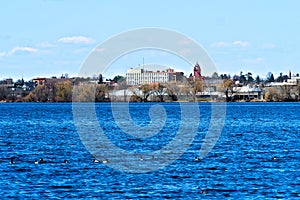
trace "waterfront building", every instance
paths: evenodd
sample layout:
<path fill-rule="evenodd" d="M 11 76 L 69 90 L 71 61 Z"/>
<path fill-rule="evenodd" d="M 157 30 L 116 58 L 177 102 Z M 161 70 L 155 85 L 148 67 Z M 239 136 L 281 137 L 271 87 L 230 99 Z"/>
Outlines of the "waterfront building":
<path fill-rule="evenodd" d="M 200 78 L 201 76 L 201 69 L 199 64 L 198 63 L 197 61 L 194 67 L 194 77 Z"/>
<path fill-rule="evenodd" d="M 69 81 L 73 83 L 75 79 L 76 78 L 67 78 L 63 76 L 59 78 L 58 78 L 54 76 L 50 78 L 43 78 L 37 77 L 39 78 L 33 78 L 32 80 L 34 84 L 35 82 L 36 87 L 38 85 L 54 85 L 56 83 L 62 82 Z"/>
<path fill-rule="evenodd" d="M 177 79 L 184 74 L 181 72 L 175 72 L 174 69 L 169 68 L 165 69 L 155 69 L 152 65 L 152 69 L 149 69 L 149 66 L 142 66 L 144 67 L 132 68 L 128 69 L 126 75 L 126 81 L 128 85 L 133 85 L 131 86 L 137 85 L 155 83 L 164 83 L 179 80 Z"/>
<path fill-rule="evenodd" d="M 247 86 L 237 87 L 233 87 L 233 96 L 232 96 L 234 100 L 252 100 L 254 99 L 261 100 L 263 99 L 262 92 L 261 88 L 259 86 L 245 85 Z"/>
<path fill-rule="evenodd" d="M 296 86 L 300 84 L 300 76 L 298 75 L 299 76 L 295 75 L 297 76 L 292 76 L 288 79 L 286 81 L 280 82 L 273 82 L 268 85 L 269 86 L 273 87 L 280 86 Z"/>
<path fill-rule="evenodd" d="M 196 62 L 196 64 L 194 66 L 193 70 L 193 74 L 191 73 L 189 77 L 190 82 L 191 81 L 195 81 L 200 80 L 202 79 L 203 81 L 204 77 L 205 76 L 202 76 L 201 72 L 201 68 L 198 62 Z"/>

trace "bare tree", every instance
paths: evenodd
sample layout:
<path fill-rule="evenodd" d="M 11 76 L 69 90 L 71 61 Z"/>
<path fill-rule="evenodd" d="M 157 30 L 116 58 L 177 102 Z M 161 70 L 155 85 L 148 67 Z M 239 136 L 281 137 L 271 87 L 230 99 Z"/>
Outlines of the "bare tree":
<path fill-rule="evenodd" d="M 6 100 L 8 96 L 9 93 L 7 87 L 5 86 L 1 86 L 0 89 L 0 100 Z"/>
<path fill-rule="evenodd" d="M 292 100 L 291 93 L 291 86 L 287 85 L 284 85 L 280 86 L 280 92 L 281 100 L 286 101 L 290 101 Z"/>
<path fill-rule="evenodd" d="M 223 84 L 224 91 L 226 96 L 226 101 L 228 102 L 229 100 L 230 102 L 233 94 L 233 81 L 230 79 L 224 79 Z"/>
<path fill-rule="evenodd" d="M 191 86 L 191 90 L 190 90 L 193 96 L 195 102 L 196 98 L 196 94 L 199 92 L 203 92 L 204 90 L 204 83 L 203 79 L 197 79 L 195 80 L 190 82 Z"/>

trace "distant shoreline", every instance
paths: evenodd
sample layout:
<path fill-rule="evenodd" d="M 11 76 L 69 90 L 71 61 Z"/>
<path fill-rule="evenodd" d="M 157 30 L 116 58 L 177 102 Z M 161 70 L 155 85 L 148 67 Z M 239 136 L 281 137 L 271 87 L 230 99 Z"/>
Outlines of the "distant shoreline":
<path fill-rule="evenodd" d="M 139 102 L 118 101 L 104 102 L 106 101 L 100 102 L 93 101 L 89 102 L 75 102 L 70 101 L 62 102 L 52 102 L 48 101 L 44 102 L 34 101 L 29 102 L 23 101 L 0 101 L 0 103 L 6 104 L 7 103 L 21 103 L 28 104 L 32 103 L 43 104 L 51 104 L 70 103 L 133 103 L 131 104 L 139 103 L 143 104 L 144 103 L 195 103 L 193 102 L 202 103 L 224 103 L 228 104 L 233 103 L 300 103 L 299 101 L 232 101 L 228 102 L 224 101 L 171 101 L 159 102 L 155 101 Z"/>

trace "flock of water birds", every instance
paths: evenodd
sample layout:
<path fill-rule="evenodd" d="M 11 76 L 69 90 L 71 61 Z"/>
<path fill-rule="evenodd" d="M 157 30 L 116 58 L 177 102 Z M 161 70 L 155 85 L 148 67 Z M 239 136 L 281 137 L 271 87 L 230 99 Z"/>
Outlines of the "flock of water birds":
<path fill-rule="evenodd" d="M 43 164 L 47 162 L 42 158 L 38 159 L 40 160 L 36 160 L 36 159 L 31 163 L 36 164 Z M 10 160 L 10 164 L 16 164 L 16 162 L 15 159 L 16 161 L 15 157 L 11 157 Z M 68 160 L 65 160 L 61 163 L 68 163 Z"/>
<path fill-rule="evenodd" d="M 94 158 L 92 161 L 94 163 L 101 163 L 105 164 L 109 163 L 109 160 L 107 159 L 103 160 L 99 160 Z M 34 162 L 33 162 L 35 165 L 40 164 L 44 164 L 48 162 L 46 161 L 42 158 L 38 159 L 40 160 L 34 160 Z M 16 162 L 15 163 L 15 159 L 16 158 L 12 157 L 10 159 L 10 164 L 15 164 Z M 201 189 L 200 192 L 201 194 L 205 194 L 207 193 L 206 189 Z M 198 157 L 195 157 L 194 160 L 195 162 L 199 162 L 202 160 Z M 275 161 L 277 160 L 277 157 L 275 156 L 270 160 Z M 68 163 L 68 160 L 65 160 L 61 163 L 65 164 Z M 142 161 L 145 159 L 141 156 L 138 158 Z M 152 158 L 153 159 L 154 159 L 153 155 Z M 49 163 L 51 163 L 50 161 Z"/>
<path fill-rule="evenodd" d="M 92 162 L 95 163 L 101 163 L 105 164 L 109 163 L 109 160 L 108 159 L 102 160 L 93 159 Z M 34 162 L 32 163 L 37 164 L 43 164 L 47 162 L 42 158 L 38 159 L 40 160 L 34 160 Z M 10 159 L 10 164 L 15 164 L 16 162 L 15 163 L 15 159 L 16 158 L 12 157 Z M 195 157 L 194 160 L 195 162 L 199 162 L 200 160 L 200 158 L 199 157 Z M 68 163 L 68 160 L 65 159 L 62 163 L 64 164 Z M 277 158 L 275 155 L 272 159 L 273 161 L 277 160 Z M 145 159 L 141 156 L 140 155 L 140 160 L 142 161 Z M 152 158 L 153 159 L 154 159 L 153 155 Z"/>
<path fill-rule="evenodd" d="M 109 160 L 107 159 L 103 160 L 93 159 L 92 162 L 95 163 L 101 163 L 105 164 L 109 163 Z M 35 160 L 34 159 L 33 164 L 43 164 L 48 163 L 42 158 L 38 159 L 40 160 Z M 15 159 L 15 157 L 11 157 L 10 160 L 10 164 L 16 164 Z M 68 163 L 68 160 L 65 159 L 62 163 L 64 164 Z M 201 160 L 197 157 L 195 157 L 194 161 L 199 161 Z M 142 161 L 145 159 L 141 156 L 138 158 Z M 154 158 L 152 155 L 152 159 L 154 160 Z"/>
<path fill-rule="evenodd" d="M 35 159 L 32 163 L 35 164 L 43 164 L 47 163 L 47 162 L 47 161 L 42 158 L 41 158 L 38 160 Z M 102 161 L 95 159 L 93 159 L 92 162 L 96 163 L 100 163 L 107 164 L 109 162 L 108 159 L 102 160 Z M 10 160 L 10 164 L 16 164 L 15 157 L 11 157 Z M 65 159 L 62 163 L 64 164 L 68 163 L 68 160 Z M 52 162 L 48 162 L 49 163 L 50 163 Z"/>

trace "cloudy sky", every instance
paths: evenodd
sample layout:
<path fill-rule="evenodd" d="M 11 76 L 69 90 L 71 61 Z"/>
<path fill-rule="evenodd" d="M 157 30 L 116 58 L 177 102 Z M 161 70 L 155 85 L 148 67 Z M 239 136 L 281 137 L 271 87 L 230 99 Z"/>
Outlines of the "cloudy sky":
<path fill-rule="evenodd" d="M 192 39 L 203 47 L 215 64 L 219 73 L 228 73 L 232 75 L 250 71 L 263 77 L 269 72 L 276 74 L 282 72 L 286 75 L 290 69 L 294 73 L 300 72 L 300 16 L 299 12 L 300 2 L 296 0 L 278 1 L 265 0 L 237 1 L 230 0 L 223 1 L 219 0 L 205 1 L 197 0 L 193 1 L 155 0 L 149 1 L 119 0 L 103 1 L 95 0 L 81 1 L 71 0 L 30 0 L 24 1 L 10 0 L 0 1 L 0 79 L 11 77 L 15 79 L 23 77 L 29 79 L 39 76 L 57 76 L 67 73 L 71 76 L 76 76 L 88 55 L 99 45 L 118 34 L 138 28 L 149 27 L 156 27 L 176 31 Z M 187 74 L 191 72 L 191 65 L 180 58 L 165 52 L 150 50 L 140 50 L 119 57 L 106 72 L 107 77 L 119 74 L 123 76 L 127 68 L 135 67 L 143 63 L 153 63 L 165 65 L 183 71 Z"/>

